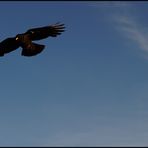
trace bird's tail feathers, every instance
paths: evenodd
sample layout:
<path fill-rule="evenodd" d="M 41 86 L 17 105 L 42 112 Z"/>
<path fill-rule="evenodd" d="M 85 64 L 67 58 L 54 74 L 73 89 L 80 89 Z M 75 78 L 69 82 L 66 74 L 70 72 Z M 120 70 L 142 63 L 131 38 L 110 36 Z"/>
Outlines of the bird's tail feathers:
<path fill-rule="evenodd" d="M 4 53 L 1 49 L 0 52 L 0 57 L 4 56 Z"/>
<path fill-rule="evenodd" d="M 29 56 L 34 56 L 42 52 L 45 47 L 45 45 L 38 44 L 34 43 L 31 43 L 29 46 L 25 47 L 24 46 L 21 54 L 22 56 L 26 56 L 31 57 Z"/>

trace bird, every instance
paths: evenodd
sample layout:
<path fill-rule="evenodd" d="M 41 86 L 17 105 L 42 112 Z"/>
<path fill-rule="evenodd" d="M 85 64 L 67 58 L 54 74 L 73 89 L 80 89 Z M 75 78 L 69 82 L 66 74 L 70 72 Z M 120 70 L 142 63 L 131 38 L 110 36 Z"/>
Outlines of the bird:
<path fill-rule="evenodd" d="M 0 42 L 0 57 L 3 57 L 4 55 L 9 53 L 15 50 L 20 47 L 22 48 L 21 56 L 31 57 L 37 55 L 43 51 L 45 47 L 45 45 L 40 44 L 33 42 L 35 41 L 45 39 L 49 37 L 56 37 L 61 34 L 61 33 L 65 31 L 65 24 L 59 23 L 60 22 L 42 27 L 28 29 L 25 33 L 17 34 L 16 36 L 7 38 Z"/>

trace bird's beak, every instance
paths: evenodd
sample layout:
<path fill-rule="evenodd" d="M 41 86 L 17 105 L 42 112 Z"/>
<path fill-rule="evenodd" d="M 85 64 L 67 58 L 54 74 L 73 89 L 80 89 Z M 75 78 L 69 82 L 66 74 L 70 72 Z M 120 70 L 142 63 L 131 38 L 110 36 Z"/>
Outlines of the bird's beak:
<path fill-rule="evenodd" d="M 16 37 L 16 41 L 17 40 L 20 38 Z"/>

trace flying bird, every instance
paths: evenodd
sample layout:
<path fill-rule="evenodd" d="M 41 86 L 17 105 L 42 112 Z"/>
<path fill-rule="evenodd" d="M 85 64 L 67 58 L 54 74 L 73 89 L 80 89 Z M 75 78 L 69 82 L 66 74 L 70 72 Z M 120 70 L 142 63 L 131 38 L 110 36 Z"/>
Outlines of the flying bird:
<path fill-rule="evenodd" d="M 56 23 L 56 24 L 43 27 L 35 28 L 30 29 L 25 32 L 26 33 L 18 34 L 14 37 L 7 38 L 1 42 L 0 43 L 0 56 L 4 56 L 4 55 L 13 51 L 20 47 L 22 48 L 21 56 L 26 56 L 31 57 L 29 56 L 34 56 L 42 52 L 46 45 L 38 44 L 32 41 L 34 41 L 41 40 L 50 37 L 56 37 L 61 34 L 61 33 L 65 31 L 64 28 L 65 30 L 64 24 Z"/>

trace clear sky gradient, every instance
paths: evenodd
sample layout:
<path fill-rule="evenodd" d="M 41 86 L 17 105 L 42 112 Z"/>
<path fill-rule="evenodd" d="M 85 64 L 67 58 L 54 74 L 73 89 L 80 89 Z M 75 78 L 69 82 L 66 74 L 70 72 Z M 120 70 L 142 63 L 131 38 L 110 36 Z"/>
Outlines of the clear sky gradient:
<path fill-rule="evenodd" d="M 0 2 L 0 16 L 1 20 L 0 27 L 0 40 L 10 37 L 14 37 L 17 33 L 22 33 L 31 28 L 45 26 L 59 22 L 64 23 L 66 27 L 66 31 L 61 35 L 56 38 L 48 38 L 38 42 L 46 45 L 45 50 L 39 55 L 32 57 L 25 57 L 21 56 L 21 48 L 18 49 L 0 58 L 0 146 L 148 146 L 148 53 L 148 21 L 147 17 L 148 11 L 148 2 L 68 2 Z"/>

